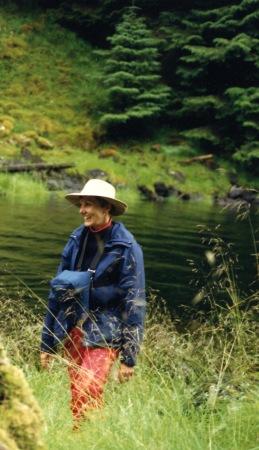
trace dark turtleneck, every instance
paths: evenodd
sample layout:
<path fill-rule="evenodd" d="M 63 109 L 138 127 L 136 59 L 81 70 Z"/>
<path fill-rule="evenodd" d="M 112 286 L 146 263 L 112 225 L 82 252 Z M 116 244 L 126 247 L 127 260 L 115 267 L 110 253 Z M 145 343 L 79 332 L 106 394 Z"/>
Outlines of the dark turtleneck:
<path fill-rule="evenodd" d="M 80 250 L 77 258 L 76 265 L 77 266 L 85 239 L 87 239 L 85 251 L 83 257 L 81 268 L 78 268 L 79 270 L 84 271 L 91 267 L 91 263 L 98 251 L 98 252 L 102 253 L 104 248 L 105 243 L 108 241 L 111 235 L 111 231 L 113 226 L 113 222 L 109 222 L 108 226 L 103 229 L 103 227 L 100 231 L 96 231 L 90 228 L 86 228 L 83 230 L 80 242 Z"/>

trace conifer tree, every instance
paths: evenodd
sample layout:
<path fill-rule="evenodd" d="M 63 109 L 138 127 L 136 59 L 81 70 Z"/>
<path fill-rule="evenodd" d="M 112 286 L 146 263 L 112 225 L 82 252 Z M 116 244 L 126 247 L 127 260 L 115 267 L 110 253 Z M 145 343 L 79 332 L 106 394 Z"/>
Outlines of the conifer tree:
<path fill-rule="evenodd" d="M 159 74 L 160 70 L 160 65 L 158 59 L 157 39 L 153 38 L 151 31 L 147 27 L 142 18 L 137 17 L 134 9 L 131 8 L 123 15 L 122 22 L 117 26 L 115 34 L 108 39 L 111 45 L 106 62 L 104 82 L 106 86 L 109 100 L 109 108 L 102 117 L 101 120 L 108 128 L 122 124 L 131 125 L 160 115 L 165 108 L 170 92 L 169 88 L 161 83 Z"/>
<path fill-rule="evenodd" d="M 258 37 L 259 15 L 259 0 L 233 0 L 232 4 L 224 5 L 218 0 L 218 5 L 212 9 L 209 2 L 206 7 L 160 15 L 160 33 L 163 33 L 166 44 L 164 50 L 164 76 L 168 84 L 174 87 L 170 113 L 172 122 L 182 128 L 182 134 L 192 147 L 206 151 L 214 151 L 228 156 L 232 156 L 256 172 L 255 161 L 259 162 L 259 110 L 258 106 L 259 90 L 259 76 L 258 71 L 259 63 L 259 41 Z"/>

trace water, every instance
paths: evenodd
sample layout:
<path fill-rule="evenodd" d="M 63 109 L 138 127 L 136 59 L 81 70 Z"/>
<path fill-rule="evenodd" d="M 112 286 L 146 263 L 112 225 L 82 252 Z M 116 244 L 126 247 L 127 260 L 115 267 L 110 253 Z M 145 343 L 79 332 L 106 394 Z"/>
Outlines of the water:
<path fill-rule="evenodd" d="M 195 288 L 189 285 L 193 275 L 187 261 L 191 259 L 197 262 L 202 258 L 206 249 L 201 242 L 201 237 L 196 226 L 202 223 L 212 228 L 221 223 L 221 230 L 220 235 L 228 242 L 233 242 L 240 256 L 238 270 L 242 285 L 245 289 L 251 282 L 254 274 L 254 259 L 250 256 L 254 251 L 248 221 L 236 222 L 234 213 L 228 212 L 222 212 L 221 208 L 208 206 L 198 203 L 189 204 L 178 202 L 163 203 L 155 204 L 140 201 L 136 204 L 130 205 L 129 212 L 120 218 L 133 233 L 143 248 L 145 259 L 147 286 L 160 290 L 160 296 L 165 298 L 169 306 L 190 303 L 195 294 Z M 48 290 L 48 282 L 53 276 L 59 261 L 60 254 L 71 231 L 81 223 L 81 218 L 76 208 L 62 199 L 51 198 L 48 202 L 42 203 L 8 202 L 4 199 L 0 199 L 0 237 L 1 241 L 0 254 L 1 267 L 6 266 L 11 270 L 9 275 L 2 274 L 0 280 L 2 285 L 6 286 L 11 290 L 17 283 L 17 276 L 40 296 L 46 298 Z M 258 216 L 253 216 L 254 227 L 258 226 Z"/>

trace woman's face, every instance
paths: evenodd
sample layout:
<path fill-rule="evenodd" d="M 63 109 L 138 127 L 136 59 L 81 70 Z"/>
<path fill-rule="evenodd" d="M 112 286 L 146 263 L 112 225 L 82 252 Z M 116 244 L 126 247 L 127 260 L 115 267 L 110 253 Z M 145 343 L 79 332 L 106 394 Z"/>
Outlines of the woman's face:
<path fill-rule="evenodd" d="M 80 199 L 80 207 L 79 211 L 83 218 L 85 226 L 95 229 L 101 228 L 103 226 L 108 223 L 111 217 L 110 214 L 110 206 L 105 207 L 101 206 L 97 199 L 90 197 Z"/>

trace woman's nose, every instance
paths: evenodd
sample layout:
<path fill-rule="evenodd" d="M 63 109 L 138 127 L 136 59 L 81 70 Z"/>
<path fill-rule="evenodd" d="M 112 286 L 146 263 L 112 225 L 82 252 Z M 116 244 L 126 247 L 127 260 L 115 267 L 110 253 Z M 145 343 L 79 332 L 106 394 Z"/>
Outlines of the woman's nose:
<path fill-rule="evenodd" d="M 79 211 L 81 214 L 85 212 L 86 208 L 85 205 L 81 204 L 80 207 Z"/>

